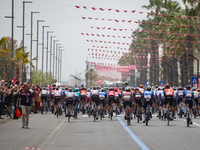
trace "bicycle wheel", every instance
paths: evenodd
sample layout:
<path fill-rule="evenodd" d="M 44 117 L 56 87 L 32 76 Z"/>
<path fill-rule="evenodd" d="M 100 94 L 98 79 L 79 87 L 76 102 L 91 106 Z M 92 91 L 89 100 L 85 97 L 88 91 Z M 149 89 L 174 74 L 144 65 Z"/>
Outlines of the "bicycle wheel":
<path fill-rule="evenodd" d="M 169 127 L 170 115 L 169 117 L 169 112 L 167 112 L 167 123 Z"/>
<path fill-rule="evenodd" d="M 41 110 L 41 114 L 43 114 L 44 106 L 42 104 Z"/>
<path fill-rule="evenodd" d="M 187 111 L 187 117 L 186 119 L 187 125 L 188 128 L 190 123 L 189 113 Z"/>
<path fill-rule="evenodd" d="M 110 116 L 112 121 L 113 112 L 113 109 L 111 105 Z"/>
<path fill-rule="evenodd" d="M 93 110 L 94 121 L 95 123 L 96 117 L 96 107 L 94 111 Z"/>
<path fill-rule="evenodd" d="M 146 118 L 145 123 L 146 121 L 146 126 L 148 126 L 149 116 L 150 115 L 148 110 L 146 113 Z"/>
<path fill-rule="evenodd" d="M 68 122 L 70 122 L 71 113 L 71 109 L 68 109 Z"/>
<path fill-rule="evenodd" d="M 46 115 L 47 113 L 48 108 L 46 104 Z"/>
<path fill-rule="evenodd" d="M 194 107 L 194 112 L 193 110 L 194 114 L 194 118 L 196 118 L 196 107 Z"/>

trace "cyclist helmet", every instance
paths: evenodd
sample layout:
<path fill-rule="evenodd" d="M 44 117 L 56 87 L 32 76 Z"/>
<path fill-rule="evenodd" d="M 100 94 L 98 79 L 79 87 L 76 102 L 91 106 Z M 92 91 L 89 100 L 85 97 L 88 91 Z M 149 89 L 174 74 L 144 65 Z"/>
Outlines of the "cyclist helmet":
<path fill-rule="evenodd" d="M 155 88 L 158 88 L 158 85 L 155 85 Z"/>
<path fill-rule="evenodd" d="M 87 92 L 90 92 L 90 89 L 87 89 Z"/>
<path fill-rule="evenodd" d="M 126 87 L 125 90 L 125 91 L 129 92 L 128 91 L 130 92 L 130 88 Z"/>
<path fill-rule="evenodd" d="M 114 90 L 116 93 L 118 89 L 116 88 L 114 88 Z"/>
<path fill-rule="evenodd" d="M 86 90 L 83 86 L 82 89 L 82 90 Z"/>
<path fill-rule="evenodd" d="M 113 91 L 114 90 L 112 86 L 111 88 L 110 86 L 109 91 Z"/>
<path fill-rule="evenodd" d="M 194 87 L 192 87 L 192 91 L 196 91 L 196 88 Z"/>
<path fill-rule="evenodd" d="M 186 88 L 186 90 L 190 90 L 191 86 L 190 88 L 190 85 L 187 85 Z"/>
<path fill-rule="evenodd" d="M 75 92 L 78 92 L 80 90 L 77 88 L 75 88 Z"/>
<path fill-rule="evenodd" d="M 102 88 L 101 91 L 104 92 L 106 91 L 105 88 Z"/>
<path fill-rule="evenodd" d="M 138 87 L 143 88 L 144 88 L 144 86 L 142 84 Z"/>
<path fill-rule="evenodd" d="M 167 83 L 165 86 L 166 89 L 169 89 L 170 87 L 169 83 L 168 85 Z"/>
<path fill-rule="evenodd" d="M 56 90 L 59 90 L 58 86 L 57 88 L 56 86 Z"/>
<path fill-rule="evenodd" d="M 43 90 L 45 90 L 45 87 L 43 87 Z"/>
<path fill-rule="evenodd" d="M 66 90 L 68 90 L 67 86 L 65 89 Z"/>
<path fill-rule="evenodd" d="M 178 89 L 179 90 L 184 90 L 183 87 L 180 86 Z"/>
<path fill-rule="evenodd" d="M 178 89 L 174 86 L 173 89 L 174 90 Z"/>
<path fill-rule="evenodd" d="M 119 90 L 122 90 L 121 86 L 120 88 L 119 86 Z"/>
<path fill-rule="evenodd" d="M 161 90 L 161 87 L 158 87 L 158 90 Z"/>
<path fill-rule="evenodd" d="M 151 87 L 149 85 L 147 88 L 147 91 L 151 91 Z"/>
<path fill-rule="evenodd" d="M 200 89 L 197 89 L 198 92 L 200 92 Z"/>
<path fill-rule="evenodd" d="M 69 92 L 72 92 L 72 88 L 69 88 Z"/>
<path fill-rule="evenodd" d="M 135 92 L 136 91 L 140 89 L 137 87 L 134 88 Z"/>
<path fill-rule="evenodd" d="M 92 85 L 91 87 L 90 85 L 90 89 L 93 89 Z"/>
<path fill-rule="evenodd" d="M 124 81 L 126 82 L 123 84 L 128 85 L 128 81 Z"/>

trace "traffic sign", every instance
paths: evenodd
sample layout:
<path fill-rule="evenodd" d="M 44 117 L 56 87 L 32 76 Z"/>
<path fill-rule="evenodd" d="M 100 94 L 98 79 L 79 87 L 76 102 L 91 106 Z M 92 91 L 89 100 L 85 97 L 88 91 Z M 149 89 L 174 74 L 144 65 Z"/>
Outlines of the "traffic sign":
<path fill-rule="evenodd" d="M 191 84 L 197 84 L 198 80 L 197 77 L 191 77 Z"/>
<path fill-rule="evenodd" d="M 147 88 L 147 84 L 144 84 L 144 87 Z"/>
<path fill-rule="evenodd" d="M 162 86 L 164 85 L 164 82 L 163 81 L 159 81 L 159 85 Z"/>

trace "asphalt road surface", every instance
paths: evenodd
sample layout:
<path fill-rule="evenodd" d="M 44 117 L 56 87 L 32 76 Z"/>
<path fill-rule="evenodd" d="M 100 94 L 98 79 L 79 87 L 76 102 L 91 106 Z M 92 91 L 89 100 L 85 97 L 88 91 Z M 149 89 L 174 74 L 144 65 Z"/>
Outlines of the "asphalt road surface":
<path fill-rule="evenodd" d="M 194 124 L 187 128 L 185 118 L 171 121 L 169 126 L 167 126 L 167 122 L 159 120 L 154 114 L 147 127 L 143 122 L 138 123 L 133 119 L 130 126 L 127 126 L 122 114 L 118 117 L 114 117 L 112 121 L 106 117 L 101 120 L 94 122 L 92 117 L 85 115 L 78 114 L 78 119 L 71 118 L 71 122 L 69 124 L 64 114 L 58 118 L 54 115 L 50 113 L 44 115 L 38 114 L 30 114 L 30 123 L 28 129 L 21 129 L 21 117 L 17 120 L 0 120 L 0 150 L 13 150 L 34 149 L 32 148 L 43 150 L 109 150 L 124 149 L 139 150 L 143 149 L 148 150 L 185 150 L 185 149 L 192 150 L 200 150 L 199 140 L 200 142 L 200 118 L 193 119 Z"/>

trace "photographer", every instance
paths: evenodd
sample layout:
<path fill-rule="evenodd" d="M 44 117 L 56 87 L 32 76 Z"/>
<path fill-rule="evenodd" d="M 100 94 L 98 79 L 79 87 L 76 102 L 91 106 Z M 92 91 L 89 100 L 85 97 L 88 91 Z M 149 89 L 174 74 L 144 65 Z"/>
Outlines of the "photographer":
<path fill-rule="evenodd" d="M 22 117 L 22 128 L 28 128 L 29 119 L 29 115 L 31 107 L 31 101 L 34 101 L 34 97 L 32 97 L 32 95 L 29 89 L 29 84 L 25 84 L 23 88 L 19 93 L 19 97 L 17 101 L 16 107 L 18 108 L 18 103 L 20 99 L 21 101 Z M 33 107 L 35 104 L 36 103 L 33 103 Z"/>

